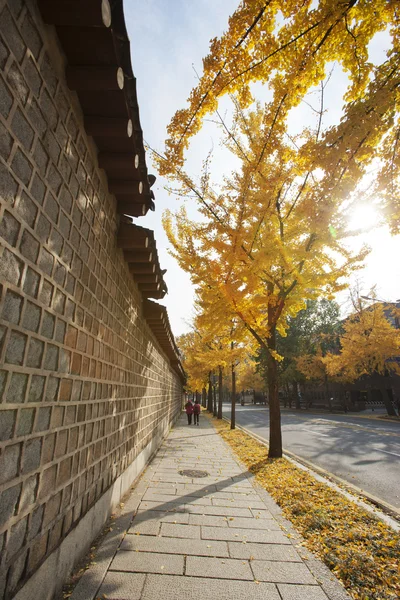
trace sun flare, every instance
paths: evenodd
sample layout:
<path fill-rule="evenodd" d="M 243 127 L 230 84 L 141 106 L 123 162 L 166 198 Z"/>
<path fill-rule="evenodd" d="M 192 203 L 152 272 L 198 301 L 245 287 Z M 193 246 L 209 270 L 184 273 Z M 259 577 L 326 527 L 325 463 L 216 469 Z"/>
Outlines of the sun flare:
<path fill-rule="evenodd" d="M 350 231 L 371 229 L 377 227 L 381 224 L 381 216 L 378 209 L 375 205 L 371 204 L 359 204 L 353 209 L 349 215 L 348 222 L 348 227 Z"/>

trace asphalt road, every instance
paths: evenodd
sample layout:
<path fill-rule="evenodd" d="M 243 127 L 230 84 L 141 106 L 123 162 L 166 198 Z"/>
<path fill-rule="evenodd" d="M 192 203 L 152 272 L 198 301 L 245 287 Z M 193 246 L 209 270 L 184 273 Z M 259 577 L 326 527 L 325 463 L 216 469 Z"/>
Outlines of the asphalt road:
<path fill-rule="evenodd" d="M 284 448 L 367 492 L 400 510 L 400 424 L 386 421 L 368 419 L 353 415 L 335 415 L 304 413 L 299 415 L 292 412 L 282 411 L 282 432 Z M 269 440 L 269 417 L 267 408 L 259 406 L 236 406 L 236 423 Z M 224 405 L 224 416 L 230 417 L 230 406 Z"/>

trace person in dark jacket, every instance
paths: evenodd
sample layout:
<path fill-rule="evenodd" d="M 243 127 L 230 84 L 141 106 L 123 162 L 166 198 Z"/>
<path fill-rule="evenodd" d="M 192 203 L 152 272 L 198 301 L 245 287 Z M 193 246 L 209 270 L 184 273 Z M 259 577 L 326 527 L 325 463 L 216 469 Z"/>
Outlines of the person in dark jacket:
<path fill-rule="evenodd" d="M 190 399 L 188 401 L 185 405 L 185 410 L 187 415 L 188 421 L 188 425 L 191 425 L 192 421 L 192 417 L 194 410 L 193 404 Z"/>
<path fill-rule="evenodd" d="M 199 415 L 201 411 L 201 407 L 200 402 L 197 398 L 196 400 L 193 408 L 194 414 L 194 425 L 196 425 L 196 423 L 199 427 Z"/>

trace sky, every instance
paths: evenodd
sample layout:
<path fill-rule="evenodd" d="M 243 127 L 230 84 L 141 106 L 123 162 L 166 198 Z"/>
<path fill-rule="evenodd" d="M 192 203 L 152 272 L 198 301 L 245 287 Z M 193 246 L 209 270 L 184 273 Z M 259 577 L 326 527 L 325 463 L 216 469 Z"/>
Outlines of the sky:
<path fill-rule="evenodd" d="M 195 70 L 201 75 L 202 59 L 208 52 L 210 39 L 221 35 L 227 27 L 228 17 L 238 7 L 238 0 L 124 0 L 125 21 L 131 44 L 132 66 L 136 78 L 141 124 L 145 141 L 153 148 L 162 152 L 167 135 L 166 128 L 177 109 L 185 107 L 188 95 L 197 82 Z M 372 248 L 364 269 L 354 274 L 350 286 L 358 284 L 363 294 L 367 294 L 372 287 L 376 286 L 377 298 L 387 301 L 400 299 L 400 236 L 391 237 L 387 225 L 379 225 L 379 207 L 374 208 L 374 199 L 369 197 L 351 217 L 350 226 L 355 229 L 362 225 L 371 228 L 367 233 L 349 241 L 354 250 L 366 242 Z M 166 209 L 177 210 L 180 205 L 179 201 L 164 188 L 168 183 L 159 176 L 154 187 L 156 210 L 137 220 L 140 225 L 154 230 L 161 268 L 167 270 L 165 277 L 169 293 L 159 302 L 167 307 L 173 334 L 177 336 L 189 330 L 193 312 L 194 291 L 188 275 L 182 271 L 175 260 L 168 252 L 169 244 L 161 222 L 163 213 Z M 222 173 L 225 163 L 223 152 L 215 143 L 212 125 L 207 125 L 192 145 L 186 169 L 191 176 L 200 172 L 202 161 L 214 143 L 215 159 Z M 371 55 L 379 59 L 384 53 L 386 43 L 385 34 L 379 34 L 371 45 Z M 341 86 L 345 90 L 345 82 L 340 72 L 336 69 L 333 75 L 332 86 L 339 95 Z M 296 128 L 296 124 L 307 118 L 306 107 L 301 107 L 301 120 L 299 114 L 293 114 L 291 121 L 292 133 Z M 341 292 L 337 299 L 345 311 L 347 304 L 348 292 Z M 336 119 L 335 107 L 342 104 L 336 100 L 331 105 L 331 118 Z M 148 171 L 157 175 L 148 155 Z M 268 90 L 264 87 L 260 94 L 268 96 Z"/>

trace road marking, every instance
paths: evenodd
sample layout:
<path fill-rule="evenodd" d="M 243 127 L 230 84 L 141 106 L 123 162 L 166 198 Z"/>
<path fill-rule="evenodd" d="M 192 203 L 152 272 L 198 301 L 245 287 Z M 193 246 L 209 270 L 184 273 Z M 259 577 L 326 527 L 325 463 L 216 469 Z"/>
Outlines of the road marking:
<path fill-rule="evenodd" d="M 326 437 L 332 437 L 328 434 L 326 434 L 317 432 L 310 430 L 305 429 L 301 429 L 301 431 L 305 431 L 305 432 L 309 433 Z"/>
<path fill-rule="evenodd" d="M 393 452 L 382 450 L 376 449 L 376 448 L 373 450 L 380 452 L 391 455 L 395 456 L 400 458 L 400 454 L 395 453 Z"/>

